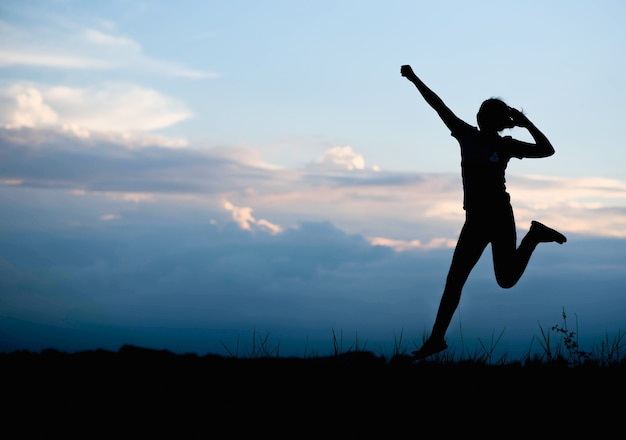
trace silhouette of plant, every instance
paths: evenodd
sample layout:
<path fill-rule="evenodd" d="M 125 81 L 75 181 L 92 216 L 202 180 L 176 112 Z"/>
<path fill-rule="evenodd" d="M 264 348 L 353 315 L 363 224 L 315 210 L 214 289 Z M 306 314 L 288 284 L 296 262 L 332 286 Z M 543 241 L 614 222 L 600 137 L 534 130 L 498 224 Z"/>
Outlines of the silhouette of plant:
<path fill-rule="evenodd" d="M 587 360 L 591 359 L 592 353 L 587 351 L 581 350 L 578 341 L 578 332 L 575 332 L 568 329 L 567 320 L 567 315 L 563 307 L 562 316 L 563 322 L 562 326 L 557 324 L 552 327 L 552 331 L 554 331 L 561 336 L 561 339 L 568 353 L 568 363 L 572 366 L 579 366 Z M 578 330 L 578 326 L 577 315 L 576 318 L 576 329 Z"/>
<path fill-rule="evenodd" d="M 393 348 L 392 357 L 397 356 L 405 356 L 408 350 L 406 346 L 402 347 L 403 335 L 403 329 L 402 329 L 399 336 L 397 336 L 394 330 L 394 341 Z"/>
<path fill-rule="evenodd" d="M 454 346 L 433 355 L 426 360 L 421 362 L 441 365 L 459 363 L 477 365 L 505 365 L 513 363 L 526 365 L 559 364 L 575 367 L 586 365 L 586 367 L 607 367 L 620 364 L 625 361 L 626 343 L 626 333 L 620 331 L 612 340 L 607 334 L 592 351 L 582 350 L 579 344 L 578 333 L 578 323 L 576 318 L 575 332 L 569 328 L 567 314 L 563 307 L 561 324 L 553 325 L 548 332 L 538 323 L 541 334 L 539 341 L 542 351 L 536 352 L 531 349 L 536 336 L 532 338 L 528 351 L 518 360 L 511 360 L 508 351 L 495 358 L 496 349 L 504 335 L 504 328 L 497 336 L 493 331 L 490 340 L 479 339 L 474 352 L 467 349 L 462 327 L 461 330 L 461 349 L 458 354 Z M 234 349 L 228 346 L 222 341 L 222 345 L 231 358 L 245 357 L 254 358 L 280 357 L 280 343 L 270 343 L 270 332 L 260 335 L 254 327 L 249 349 L 241 344 L 238 336 Z M 338 357 L 366 351 L 367 343 L 363 343 L 355 333 L 354 343 L 345 344 L 343 331 L 337 332 L 332 328 L 332 351 L 331 356 Z M 393 332 L 393 346 L 390 355 L 380 355 L 390 361 L 409 362 L 411 357 L 407 354 L 410 343 L 405 341 L 402 329 L 399 334 Z M 304 357 L 318 357 L 318 353 L 308 353 L 306 349 Z M 422 343 L 428 339 L 428 332 L 423 332 Z"/>
<path fill-rule="evenodd" d="M 619 363 L 624 356 L 623 351 L 626 347 L 626 342 L 625 340 L 626 334 L 620 331 L 612 340 L 609 340 L 608 333 L 601 342 L 598 365 L 607 367 Z"/>
<path fill-rule="evenodd" d="M 341 330 L 341 335 L 339 339 L 338 339 L 334 329 L 332 329 L 333 339 L 333 351 L 334 357 L 344 353 L 349 353 L 353 351 L 361 351 L 366 349 L 367 342 L 361 347 L 359 343 L 358 334 L 355 334 L 355 343 L 350 346 L 345 352 L 343 349 L 343 330 Z"/>
<path fill-rule="evenodd" d="M 226 344 L 222 341 L 220 341 L 221 344 L 231 358 L 237 358 L 239 354 L 239 348 L 240 338 L 238 334 L 236 346 L 234 352 L 229 349 Z"/>
<path fill-rule="evenodd" d="M 269 341 L 270 333 L 266 333 L 264 337 L 257 336 L 256 328 L 253 328 L 252 341 L 252 346 L 250 352 L 245 355 L 245 357 L 253 358 L 272 357 L 280 357 L 280 344 L 270 348 Z M 233 353 L 221 340 L 221 344 L 227 352 L 230 357 L 238 358 L 239 356 L 240 339 L 238 335 L 236 347 Z"/>
<path fill-rule="evenodd" d="M 491 339 L 487 345 L 481 338 L 478 338 L 478 343 L 479 347 L 471 354 L 466 346 L 461 320 L 459 318 L 459 330 L 461 347 L 460 351 L 461 353 L 459 359 L 469 363 L 485 365 L 490 364 L 501 365 L 505 364 L 510 355 L 505 352 L 494 362 L 492 359 L 496 349 L 504 333 L 504 329 L 501 331 L 497 338 L 494 338 L 494 334 L 492 333 Z M 448 349 L 446 352 L 438 353 L 438 361 L 450 362 L 454 362 L 455 356 L 453 349 Z M 426 334 L 422 339 L 426 340 Z"/>
<path fill-rule="evenodd" d="M 548 362 L 549 363 L 554 362 L 560 355 L 560 347 L 558 346 L 553 350 L 550 333 L 545 331 L 540 323 L 538 323 L 542 338 L 539 343 L 543 351 L 543 357 L 535 354 L 533 360 L 534 363 Z"/>
<path fill-rule="evenodd" d="M 482 340 L 478 337 L 478 341 L 482 350 L 482 353 L 478 354 L 476 359 L 481 362 L 487 364 L 491 363 L 494 352 L 496 348 L 504 333 L 504 328 L 500 333 L 498 337 L 494 341 L 494 334 L 492 333 L 491 339 L 488 346 L 484 344 Z M 508 358 L 508 354 L 504 353 L 500 358 L 495 361 L 495 365 L 500 365 L 505 364 Z"/>

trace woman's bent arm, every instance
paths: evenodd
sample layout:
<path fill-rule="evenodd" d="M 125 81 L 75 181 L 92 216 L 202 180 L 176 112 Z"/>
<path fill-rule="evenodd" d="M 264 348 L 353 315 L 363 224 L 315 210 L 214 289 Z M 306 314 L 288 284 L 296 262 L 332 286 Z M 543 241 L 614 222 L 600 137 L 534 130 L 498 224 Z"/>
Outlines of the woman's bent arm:
<path fill-rule="evenodd" d="M 513 108 L 511 109 L 513 121 L 516 126 L 522 127 L 527 129 L 534 140 L 536 144 L 527 144 L 530 146 L 525 150 L 527 150 L 523 156 L 531 158 L 539 158 L 551 156 L 556 152 L 547 137 L 521 112 Z"/>

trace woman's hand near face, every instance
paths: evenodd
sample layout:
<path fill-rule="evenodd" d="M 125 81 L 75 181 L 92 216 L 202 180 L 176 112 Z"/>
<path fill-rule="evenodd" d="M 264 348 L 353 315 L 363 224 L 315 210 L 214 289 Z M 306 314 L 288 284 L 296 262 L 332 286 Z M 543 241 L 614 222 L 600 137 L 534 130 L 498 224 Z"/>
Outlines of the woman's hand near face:
<path fill-rule="evenodd" d="M 523 127 L 527 127 L 530 123 L 529 119 L 520 111 L 516 109 L 511 107 L 512 108 L 509 108 L 511 118 L 514 125 L 514 126 Z"/>

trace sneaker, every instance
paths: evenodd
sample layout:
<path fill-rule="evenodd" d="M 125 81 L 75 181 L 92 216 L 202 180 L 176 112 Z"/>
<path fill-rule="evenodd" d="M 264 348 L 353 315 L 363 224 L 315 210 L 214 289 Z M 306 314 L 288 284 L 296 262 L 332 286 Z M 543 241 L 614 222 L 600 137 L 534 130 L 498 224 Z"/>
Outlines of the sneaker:
<path fill-rule="evenodd" d="M 414 360 L 420 360 L 442 351 L 448 348 L 444 340 L 439 341 L 435 341 L 428 339 L 419 350 L 412 352 L 412 356 Z"/>
<path fill-rule="evenodd" d="M 541 223 L 537 221 L 532 221 L 530 230 L 536 235 L 539 242 L 556 242 L 563 245 L 567 240 L 565 236 L 557 231 L 548 227 Z"/>

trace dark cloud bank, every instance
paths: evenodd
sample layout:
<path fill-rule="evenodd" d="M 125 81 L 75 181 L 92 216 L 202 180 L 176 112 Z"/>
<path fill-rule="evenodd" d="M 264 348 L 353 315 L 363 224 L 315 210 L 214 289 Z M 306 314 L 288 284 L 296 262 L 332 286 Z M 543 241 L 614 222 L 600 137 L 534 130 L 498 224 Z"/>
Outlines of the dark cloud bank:
<path fill-rule="evenodd" d="M 122 226 L 109 223 L 98 229 L 74 229 L 14 232 L 0 234 L 0 288 L 2 292 L 2 315 L 0 319 L 1 351 L 54 348 L 71 351 L 100 348 L 114 350 L 125 344 L 173 350 L 177 352 L 249 354 L 253 349 L 254 334 L 285 355 L 329 354 L 333 348 L 333 336 L 347 349 L 357 343 L 381 354 L 389 354 L 399 335 L 410 350 L 432 324 L 452 250 L 397 253 L 388 248 L 371 246 L 362 236 L 346 234 L 329 223 L 305 223 L 276 235 L 240 230 L 233 222 L 222 226 L 198 223 Z M 591 341 L 624 329 L 626 309 L 623 293 L 626 277 L 621 269 L 625 255 L 623 240 L 571 238 L 565 247 L 545 246 L 537 252 L 524 279 L 514 289 L 502 290 L 496 286 L 487 252 L 470 278 L 449 336 L 452 343 L 474 349 L 480 339 L 485 340 L 504 331 L 500 347 L 515 354 L 528 349 L 542 324 L 545 330 L 561 322 L 561 313 L 564 307 L 573 326 L 577 317 L 581 340 Z"/>

